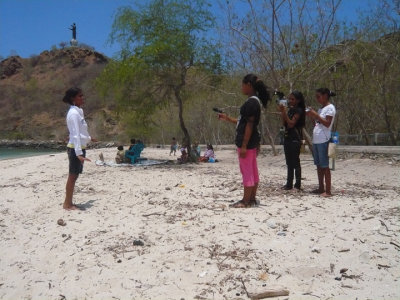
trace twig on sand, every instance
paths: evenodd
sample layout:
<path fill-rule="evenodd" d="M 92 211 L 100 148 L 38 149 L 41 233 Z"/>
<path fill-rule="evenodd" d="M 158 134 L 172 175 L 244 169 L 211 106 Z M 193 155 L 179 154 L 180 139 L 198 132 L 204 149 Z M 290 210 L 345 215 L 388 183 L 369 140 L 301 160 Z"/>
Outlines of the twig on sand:
<path fill-rule="evenodd" d="M 250 297 L 250 296 L 244 282 L 243 278 L 240 278 L 240 280 L 246 293 L 247 297 L 251 298 Z"/>
<path fill-rule="evenodd" d="M 289 291 L 285 289 L 280 289 L 282 290 L 267 290 L 263 292 L 254 294 L 249 294 L 249 297 L 253 300 L 263 299 L 267 298 L 283 296 L 287 296 L 289 295 Z"/>
<path fill-rule="evenodd" d="M 385 234 L 381 232 L 378 230 L 377 233 L 383 236 L 388 237 L 394 237 L 391 235 Z"/>
<path fill-rule="evenodd" d="M 389 230 L 386 224 L 381 220 L 380 221 L 381 225 L 385 227 L 386 229 L 386 231 L 390 231 Z"/>
<path fill-rule="evenodd" d="M 241 233 L 244 231 L 238 231 L 236 232 L 230 233 L 227 235 L 232 235 Z"/>
<path fill-rule="evenodd" d="M 399 245 L 396 243 L 392 241 L 389 243 L 393 245 L 398 248 L 396 249 L 399 250 L 400 250 L 400 245 Z"/>
<path fill-rule="evenodd" d="M 303 295 L 307 295 L 319 298 L 322 298 L 320 296 L 312 294 L 311 292 L 307 292 L 302 294 Z"/>
<path fill-rule="evenodd" d="M 165 215 L 165 211 L 164 213 L 159 213 L 155 212 L 156 213 L 145 214 L 141 216 L 145 217 L 148 217 L 154 215 L 159 215 L 157 216 L 164 215 Z"/>

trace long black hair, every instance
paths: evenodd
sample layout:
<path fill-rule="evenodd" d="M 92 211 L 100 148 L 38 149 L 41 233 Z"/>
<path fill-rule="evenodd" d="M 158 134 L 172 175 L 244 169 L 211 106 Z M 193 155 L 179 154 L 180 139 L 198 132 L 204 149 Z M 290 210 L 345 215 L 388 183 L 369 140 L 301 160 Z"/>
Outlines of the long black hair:
<path fill-rule="evenodd" d="M 294 90 L 296 91 L 291 92 L 291 94 L 297 101 L 297 105 L 301 110 L 302 112 L 298 121 L 297 120 L 299 128 L 300 127 L 304 127 L 305 125 L 305 108 L 306 110 L 305 104 L 305 100 L 303 95 L 300 91 Z"/>
<path fill-rule="evenodd" d="M 64 96 L 62 100 L 63 102 L 68 104 L 73 105 L 73 100 L 78 94 L 82 92 L 82 90 L 80 88 L 74 87 L 72 88 L 71 88 L 66 91 Z"/>
<path fill-rule="evenodd" d="M 242 82 L 245 84 L 250 83 L 256 93 L 256 95 L 260 100 L 264 108 L 266 108 L 268 101 L 270 101 L 270 95 L 267 87 L 262 80 L 259 79 L 257 75 L 252 74 L 248 74 L 243 78 Z"/>
<path fill-rule="evenodd" d="M 327 95 L 329 100 L 330 97 L 332 97 L 336 96 L 336 93 L 327 88 L 319 88 L 315 91 L 318 93 L 323 95 Z"/>

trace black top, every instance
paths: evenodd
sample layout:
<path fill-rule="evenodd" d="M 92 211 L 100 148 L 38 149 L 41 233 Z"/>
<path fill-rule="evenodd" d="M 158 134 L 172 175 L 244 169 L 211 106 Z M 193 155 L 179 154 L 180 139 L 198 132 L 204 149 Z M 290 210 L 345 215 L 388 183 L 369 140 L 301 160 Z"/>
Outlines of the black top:
<path fill-rule="evenodd" d="M 285 124 L 285 139 L 288 139 L 292 141 L 294 140 L 296 141 L 300 141 L 303 139 L 302 136 L 302 127 L 300 123 L 300 122 L 299 118 L 293 128 L 289 128 L 287 124 Z M 303 113 L 303 111 L 301 108 L 297 107 L 291 107 L 288 111 L 287 113 L 290 120 L 292 120 L 292 119 L 295 114 L 299 114 L 300 117 Z"/>
<path fill-rule="evenodd" d="M 260 143 L 261 137 L 257 127 L 260 121 L 261 107 L 260 101 L 255 97 L 249 97 L 240 109 L 240 115 L 238 119 L 236 130 L 236 135 L 235 142 L 236 146 L 240 148 L 242 145 L 246 126 L 249 118 L 254 117 L 253 128 L 252 134 L 249 140 L 247 145 L 247 149 L 253 149 L 258 147 Z"/>

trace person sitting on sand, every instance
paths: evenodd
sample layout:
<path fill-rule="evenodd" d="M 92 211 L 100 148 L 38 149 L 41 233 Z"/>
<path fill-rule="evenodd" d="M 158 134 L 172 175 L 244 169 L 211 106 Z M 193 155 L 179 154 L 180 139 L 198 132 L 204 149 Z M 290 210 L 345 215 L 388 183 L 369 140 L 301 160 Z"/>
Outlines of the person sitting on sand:
<path fill-rule="evenodd" d="M 136 142 L 136 139 L 133 138 L 129 141 L 131 141 L 131 144 L 129 148 L 129 151 L 133 149 L 132 148 L 135 146 Z"/>
<path fill-rule="evenodd" d="M 187 147 L 184 145 L 183 144 L 180 150 L 181 154 L 181 157 L 178 158 L 179 163 L 180 162 L 183 163 L 187 162 L 188 158 L 188 156 Z"/>
<path fill-rule="evenodd" d="M 214 159 L 215 161 L 215 155 L 213 147 L 211 144 L 207 144 L 207 149 L 204 154 L 204 156 L 201 156 L 199 160 L 201 162 L 207 162 L 211 159 Z"/>
<path fill-rule="evenodd" d="M 119 164 L 126 162 L 125 153 L 127 151 L 124 151 L 124 147 L 122 145 L 117 147 L 118 151 L 115 158 L 116 163 Z"/>
<path fill-rule="evenodd" d="M 83 165 L 85 161 L 90 161 L 90 159 L 86 158 L 86 146 L 90 141 L 97 142 L 97 140 L 91 137 L 88 132 L 88 127 L 84 117 L 83 109 L 81 108 L 84 103 L 84 96 L 82 90 L 79 88 L 71 88 L 66 91 L 62 101 L 70 105 L 66 120 L 69 133 L 69 141 L 67 146 L 67 150 L 69 161 L 69 173 L 66 186 L 66 194 L 63 208 L 67 210 L 79 210 L 78 206 L 74 205 L 72 201 L 74 188 L 79 175 L 83 170 Z"/>

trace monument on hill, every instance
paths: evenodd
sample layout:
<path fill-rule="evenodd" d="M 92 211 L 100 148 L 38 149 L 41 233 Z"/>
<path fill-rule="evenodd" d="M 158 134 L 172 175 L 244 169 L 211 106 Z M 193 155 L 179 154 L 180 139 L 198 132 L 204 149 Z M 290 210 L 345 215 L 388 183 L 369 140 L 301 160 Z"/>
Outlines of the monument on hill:
<path fill-rule="evenodd" d="M 71 46 L 77 46 L 78 44 L 76 37 L 76 25 L 74 22 L 69 29 L 70 30 L 72 31 L 72 38 L 70 42 Z"/>

